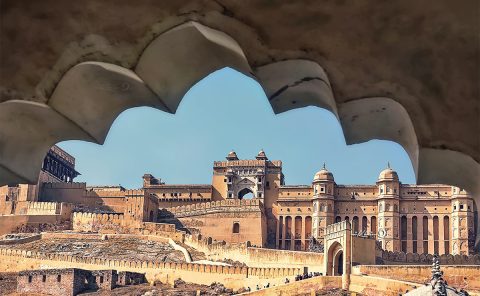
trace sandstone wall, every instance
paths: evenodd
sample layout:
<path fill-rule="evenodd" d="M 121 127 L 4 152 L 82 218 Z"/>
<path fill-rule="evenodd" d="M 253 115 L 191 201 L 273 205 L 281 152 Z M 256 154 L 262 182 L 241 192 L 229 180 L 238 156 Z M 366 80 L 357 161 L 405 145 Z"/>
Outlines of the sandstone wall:
<path fill-rule="evenodd" d="M 376 262 L 375 243 L 376 243 L 375 239 L 368 238 L 356 236 L 352 236 L 352 257 L 351 259 L 352 263 L 363 264 L 375 264 Z"/>
<path fill-rule="evenodd" d="M 382 251 L 381 254 L 384 264 L 389 265 L 419 265 L 423 264 L 430 265 L 433 259 L 433 254 L 428 254 L 406 253 L 402 252 Z M 464 255 L 458 255 L 444 254 L 439 256 L 440 263 L 450 265 L 480 265 L 480 254 Z"/>
<path fill-rule="evenodd" d="M 372 295 L 395 296 L 402 295 L 408 291 L 410 291 L 422 285 L 398 280 L 388 279 L 370 276 L 358 275 L 350 274 L 350 282 L 349 291 L 354 292 L 360 293 L 362 295 Z"/>
<path fill-rule="evenodd" d="M 242 295 L 263 296 L 270 296 L 275 295 L 288 296 L 307 295 L 313 291 L 317 291 L 323 289 L 340 288 L 342 284 L 342 278 L 338 276 L 321 276 L 299 281 L 291 282 L 291 283 L 251 292 L 249 293 L 245 293 Z"/>
<path fill-rule="evenodd" d="M 253 245 L 264 246 L 266 242 L 266 218 L 261 208 L 261 204 L 259 200 L 235 200 L 231 199 L 225 200 L 181 206 L 165 209 L 175 217 L 165 218 L 161 221 L 169 223 L 175 223 L 180 227 L 184 227 L 195 231 L 199 231 L 202 235 L 212 237 L 218 240 L 223 240 L 230 243 L 240 243 L 249 240 Z M 234 223 L 238 224 L 238 233 L 234 231 Z"/>
<path fill-rule="evenodd" d="M 281 250 L 262 248 L 251 247 L 249 242 L 237 244 L 232 244 L 224 242 L 219 242 L 214 240 L 210 237 L 204 237 L 201 235 L 185 235 L 185 243 L 190 246 L 200 251 L 205 253 L 210 260 L 218 260 L 229 259 L 244 262 L 249 266 L 287 267 L 293 266 L 299 268 L 308 267 L 309 271 L 314 271 L 323 272 L 323 253 Z"/>
<path fill-rule="evenodd" d="M 74 231 L 81 232 L 115 233 L 119 234 L 123 233 L 151 235 L 155 235 L 173 239 L 177 241 L 183 241 L 183 232 L 176 231 L 175 225 L 171 224 L 162 223 L 140 222 L 130 219 L 122 214 L 109 214 L 89 213 L 75 212 L 72 216 L 72 226 Z"/>
<path fill-rule="evenodd" d="M 172 283 L 175 279 L 180 278 L 188 282 L 203 284 L 209 284 L 215 281 L 224 283 L 228 288 L 237 289 L 248 286 L 253 287 L 264 284 L 266 280 L 272 284 L 279 284 L 288 278 L 292 281 L 295 275 L 301 273 L 301 270 L 297 268 L 254 268 L 188 263 L 171 263 L 147 261 L 110 260 L 102 258 L 95 258 L 43 253 L 20 250 L 16 250 L 0 248 L 0 260 L 2 263 L 0 266 L 0 272 L 15 272 L 27 269 L 64 268 L 65 266 L 88 269 L 114 269 L 120 271 L 129 271 L 145 273 L 148 281 L 151 282 L 155 280 Z"/>
<path fill-rule="evenodd" d="M 6 234 L 10 233 L 14 231 L 19 227 L 23 225 L 35 226 L 46 223 L 49 224 L 53 224 L 58 223 L 62 221 L 62 217 L 59 215 L 10 215 L 6 216 L 0 216 L 0 235 Z"/>
<path fill-rule="evenodd" d="M 352 272 L 359 274 L 365 274 L 377 276 L 385 278 L 408 281 L 423 284 L 431 278 L 431 266 L 425 265 L 392 266 L 382 265 L 360 265 L 353 268 Z M 444 273 L 444 277 L 450 286 L 458 288 L 464 288 L 467 290 L 480 290 L 480 265 L 460 266 L 446 265 L 442 265 L 441 269 Z"/>

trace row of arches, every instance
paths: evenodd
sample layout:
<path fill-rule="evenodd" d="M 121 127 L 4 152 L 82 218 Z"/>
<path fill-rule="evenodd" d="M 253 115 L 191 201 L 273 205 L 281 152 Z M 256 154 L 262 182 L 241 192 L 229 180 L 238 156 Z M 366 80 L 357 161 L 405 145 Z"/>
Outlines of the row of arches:
<path fill-rule="evenodd" d="M 312 234 L 312 216 L 280 216 L 277 226 L 277 232 L 276 245 L 277 249 L 294 250 L 307 250 L 309 246 L 309 239 Z"/>
<path fill-rule="evenodd" d="M 419 217 L 415 216 L 409 217 L 403 215 L 400 219 L 400 229 L 401 251 L 407 253 L 442 254 L 447 254 L 451 253 L 450 246 L 450 219 L 448 215 L 441 218 L 434 216 L 431 218 L 427 216 Z"/>
<path fill-rule="evenodd" d="M 362 232 L 367 233 L 376 234 L 377 232 L 377 217 L 375 216 L 371 216 L 370 219 L 366 216 L 354 216 L 352 219 L 351 223 L 353 232 L 356 233 Z M 342 217 L 340 216 L 336 216 L 335 220 L 335 224 L 342 221 Z M 349 216 L 345 216 L 344 220 L 349 221 L 351 221 L 350 220 Z"/>

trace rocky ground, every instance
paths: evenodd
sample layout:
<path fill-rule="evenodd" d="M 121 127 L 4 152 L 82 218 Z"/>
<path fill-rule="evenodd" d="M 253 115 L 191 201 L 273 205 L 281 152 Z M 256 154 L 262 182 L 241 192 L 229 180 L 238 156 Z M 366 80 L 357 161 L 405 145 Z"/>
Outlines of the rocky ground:
<path fill-rule="evenodd" d="M 182 252 L 173 249 L 168 243 L 164 243 L 137 239 L 138 238 L 111 238 L 107 240 L 79 239 L 44 239 L 28 243 L 8 246 L 10 248 L 59 254 L 74 255 L 88 257 L 102 258 L 122 260 L 152 260 L 164 262 L 184 262 L 185 260 Z"/>

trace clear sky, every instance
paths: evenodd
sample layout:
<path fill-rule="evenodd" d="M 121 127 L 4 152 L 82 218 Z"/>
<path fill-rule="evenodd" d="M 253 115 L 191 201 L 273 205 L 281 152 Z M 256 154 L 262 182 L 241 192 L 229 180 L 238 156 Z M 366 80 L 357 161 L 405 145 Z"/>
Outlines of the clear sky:
<path fill-rule="evenodd" d="M 270 160 L 283 160 L 283 170 L 287 184 L 310 184 L 315 172 L 319 170 L 325 161 L 327 167 L 334 175 L 337 184 L 374 184 L 380 172 L 390 162 L 403 183 L 415 183 L 412 165 L 404 149 L 394 142 L 376 140 L 361 144 L 346 146 L 339 122 L 329 111 L 315 107 L 302 108 L 275 115 L 261 86 L 256 81 L 228 68 L 211 74 L 192 87 L 183 99 L 175 115 L 151 108 L 143 107 L 127 110 L 118 117 L 111 128 L 104 146 L 80 141 L 68 141 L 58 144 L 76 158 L 76 168 L 82 175 L 75 179 L 91 185 L 120 185 L 130 188 L 141 188 L 143 173 L 150 173 L 168 183 L 183 184 L 211 184 L 213 160 L 223 160 L 230 150 L 235 150 L 240 159 L 253 159 L 262 147 Z"/>

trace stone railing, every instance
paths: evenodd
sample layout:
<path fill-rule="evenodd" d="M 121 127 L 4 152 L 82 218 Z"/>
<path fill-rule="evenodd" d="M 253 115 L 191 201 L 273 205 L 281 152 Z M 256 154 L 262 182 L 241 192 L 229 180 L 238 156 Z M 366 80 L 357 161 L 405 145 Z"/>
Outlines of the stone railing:
<path fill-rule="evenodd" d="M 163 209 L 171 213 L 176 217 L 184 217 L 202 215 L 211 213 L 222 212 L 242 212 L 261 211 L 261 201 L 257 199 L 248 200 L 228 199 L 227 200 L 206 202 L 207 203 L 200 203 L 188 205 L 174 207 Z"/>

